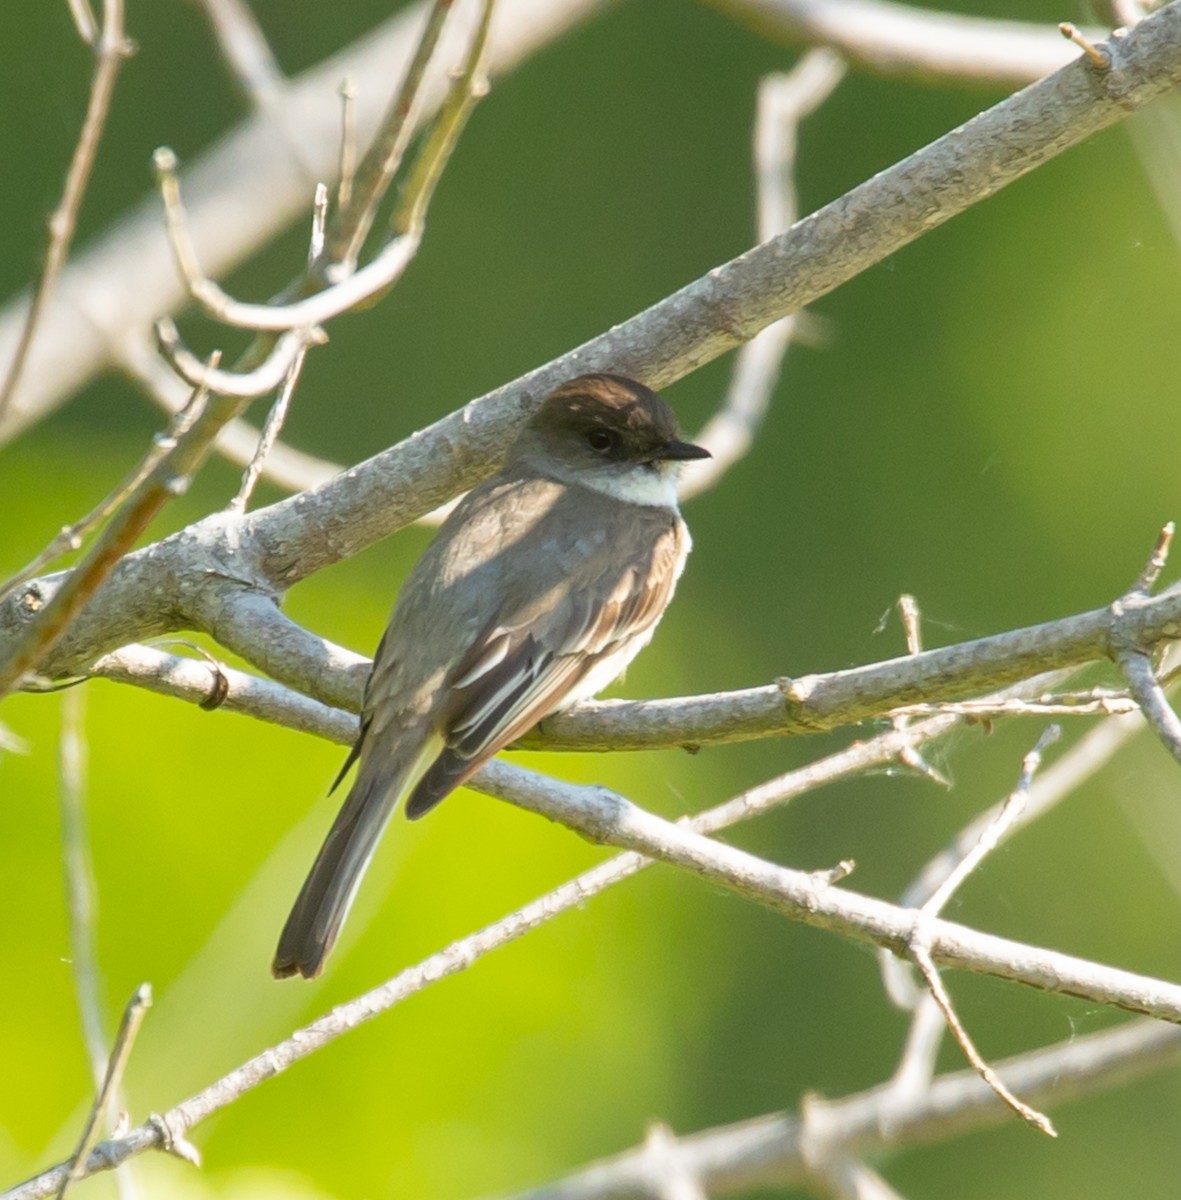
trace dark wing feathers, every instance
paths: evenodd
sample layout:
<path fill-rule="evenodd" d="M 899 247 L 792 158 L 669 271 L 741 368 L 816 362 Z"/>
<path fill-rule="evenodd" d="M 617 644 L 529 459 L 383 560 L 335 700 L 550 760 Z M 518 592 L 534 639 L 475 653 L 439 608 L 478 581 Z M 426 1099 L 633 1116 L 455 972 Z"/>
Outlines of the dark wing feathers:
<path fill-rule="evenodd" d="M 446 748 L 406 800 L 407 817 L 419 817 L 474 774 L 481 765 L 560 706 L 597 664 L 626 648 L 627 643 L 647 632 L 663 613 L 677 573 L 672 562 L 653 562 L 659 557 L 680 555 L 680 530 L 670 523 L 669 536 L 656 540 L 650 560 L 627 568 L 612 583 L 601 576 L 594 586 L 566 592 L 554 605 L 531 603 L 515 614 L 500 613 L 497 623 L 480 635 L 453 669 L 446 684 L 451 697 L 437 724 Z"/>

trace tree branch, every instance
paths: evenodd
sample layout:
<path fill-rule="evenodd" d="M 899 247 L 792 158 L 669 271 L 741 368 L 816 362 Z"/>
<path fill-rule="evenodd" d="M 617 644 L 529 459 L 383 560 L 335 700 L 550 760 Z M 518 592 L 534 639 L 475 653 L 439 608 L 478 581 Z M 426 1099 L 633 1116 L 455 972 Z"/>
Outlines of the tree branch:
<path fill-rule="evenodd" d="M 124 0 L 104 0 L 102 28 L 95 28 L 93 14 L 88 5 L 73 4 L 71 10 L 80 32 L 90 43 L 96 58 L 86 113 L 68 171 L 62 197 L 49 222 L 49 241 L 42 272 L 30 300 L 10 357 L 5 349 L 0 349 L 0 362 L 7 363 L 0 391 L 0 429 L 13 402 L 31 352 L 36 334 L 66 262 L 106 121 L 120 68 L 132 51 L 124 32 Z M 55 345 L 50 352 L 60 352 Z"/>
<path fill-rule="evenodd" d="M 770 240 L 577 350 L 497 390 L 320 487 L 229 523 L 223 514 L 206 520 L 123 564 L 125 582 L 146 583 L 141 573 L 151 561 L 155 587 L 109 588 L 109 601 L 78 626 L 72 645 L 51 669 L 69 670 L 123 643 L 168 630 L 170 617 L 142 611 L 146 597 L 162 594 L 160 575 L 207 579 L 202 570 L 232 549 L 233 574 L 272 596 L 315 571 L 355 552 L 437 506 L 490 471 L 522 418 L 556 383 L 581 370 L 610 367 L 661 386 L 756 333 L 763 325 L 793 311 L 1079 140 L 1119 119 L 1181 80 L 1181 8 L 1175 2 L 1144 20 L 1125 37 L 1111 43 L 1113 69 L 1099 73 L 1080 61 L 996 106 Z M 112 612 L 117 592 L 142 610 L 138 623 Z M 0 612 L 0 637 L 12 636 L 12 603 Z M 197 606 L 180 605 L 190 623 L 206 629 Z"/>
<path fill-rule="evenodd" d="M 883 0 L 708 0 L 714 6 L 773 40 L 829 46 L 859 67 L 887 75 L 898 75 L 962 86 L 1021 86 L 1057 70 L 1077 55 L 1051 25 L 991 19 L 925 9 Z M 1086 30 L 1092 42 L 1105 38 L 1104 30 Z"/>
<path fill-rule="evenodd" d="M 580 787 L 541 777 L 496 760 L 483 769 L 475 786 L 527 809 L 563 822 L 593 841 L 626 847 L 635 853 L 606 864 L 481 931 L 459 941 L 291 1035 L 164 1114 L 97 1148 L 86 1163 L 85 1173 L 109 1169 L 168 1140 L 182 1141 L 193 1127 L 266 1080 L 430 984 L 466 968 L 480 955 L 514 940 L 559 912 L 584 901 L 588 893 L 580 883 L 590 875 L 627 876 L 643 865 L 643 857 L 657 857 L 796 920 L 905 954 L 921 914 L 832 886 L 830 873 L 807 874 L 778 866 L 643 811 L 607 789 Z M 925 943 L 933 961 L 1181 1023 L 1181 986 L 975 931 L 942 919 L 923 919 Z M 49 1194 L 59 1183 L 66 1166 L 60 1165 L 11 1190 L 2 1200 L 28 1200 Z"/>
<path fill-rule="evenodd" d="M 800 1186 L 809 1182 L 807 1123 L 822 1114 L 825 1137 L 851 1154 L 870 1157 L 906 1145 L 927 1144 L 1001 1124 L 1008 1112 L 972 1070 L 942 1075 L 903 1106 L 891 1104 L 888 1083 L 837 1101 L 809 1101 L 819 1111 L 798 1114 L 777 1113 L 679 1138 L 678 1156 L 711 1196 Z M 1181 1062 L 1181 1029 L 1137 1020 L 1116 1029 L 1069 1039 L 1057 1045 L 1004 1060 L 997 1068 L 1009 1085 L 1039 1103 L 1060 1103 L 1115 1087 Z M 516 1195 L 513 1200 L 611 1200 L 627 1196 L 652 1196 L 643 1147 L 585 1168 L 567 1178 Z"/>

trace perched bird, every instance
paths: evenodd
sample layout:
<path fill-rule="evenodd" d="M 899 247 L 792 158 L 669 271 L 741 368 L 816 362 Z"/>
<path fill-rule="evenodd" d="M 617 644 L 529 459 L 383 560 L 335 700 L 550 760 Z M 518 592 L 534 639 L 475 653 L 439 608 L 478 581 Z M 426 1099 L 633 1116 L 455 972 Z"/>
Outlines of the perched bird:
<path fill-rule="evenodd" d="M 366 689 L 359 737 L 340 776 L 357 760 L 358 774 L 288 918 L 271 968 L 275 977 L 318 975 L 332 947 L 368 862 L 395 806 L 404 800 L 407 818 L 421 817 L 501 750 L 550 714 L 595 695 L 617 677 L 650 639 L 671 597 L 692 543 L 677 506 L 677 479 L 683 461 L 708 457 L 708 451 L 681 439 L 673 411 L 653 390 L 620 375 L 590 374 L 568 381 L 549 396 L 520 432 L 497 473 L 472 490 L 452 512 L 405 582 L 377 651 Z"/>

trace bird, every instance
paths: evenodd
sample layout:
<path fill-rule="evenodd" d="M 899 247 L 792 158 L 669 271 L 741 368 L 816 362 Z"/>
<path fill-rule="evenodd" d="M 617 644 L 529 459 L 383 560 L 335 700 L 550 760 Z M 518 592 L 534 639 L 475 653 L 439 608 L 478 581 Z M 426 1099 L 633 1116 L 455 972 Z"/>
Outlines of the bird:
<path fill-rule="evenodd" d="M 522 424 L 498 471 L 468 493 L 456 506 L 406 579 L 376 653 L 365 688 L 359 735 L 333 787 L 358 763 L 357 775 L 287 919 L 271 966 L 275 978 L 318 976 L 334 944 L 362 877 L 393 811 L 402 802 L 407 818 L 418 819 L 544 718 L 597 694 L 620 675 L 651 638 L 674 592 L 692 543 L 677 504 L 679 472 L 686 461 L 711 457 L 707 449 L 682 439 L 673 409 L 653 390 L 622 374 L 596 373 L 576 377 L 558 386 Z"/>

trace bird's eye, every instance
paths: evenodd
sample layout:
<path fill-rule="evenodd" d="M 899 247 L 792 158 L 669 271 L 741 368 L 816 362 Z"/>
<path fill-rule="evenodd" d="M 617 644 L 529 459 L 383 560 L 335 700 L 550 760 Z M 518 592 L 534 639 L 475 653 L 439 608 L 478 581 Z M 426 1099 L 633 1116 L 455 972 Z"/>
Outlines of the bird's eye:
<path fill-rule="evenodd" d="M 586 434 L 587 443 L 597 452 L 604 453 L 614 449 L 618 443 L 618 435 L 612 431 L 601 429 L 593 429 Z"/>

